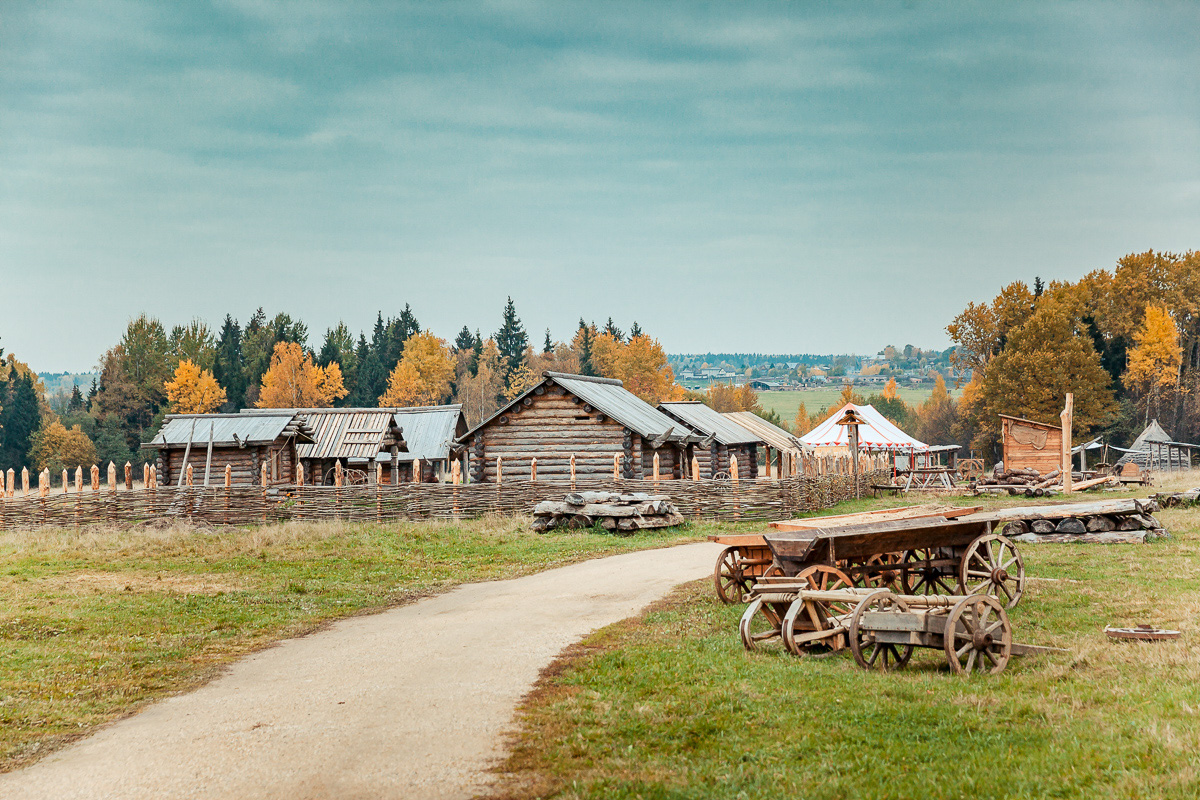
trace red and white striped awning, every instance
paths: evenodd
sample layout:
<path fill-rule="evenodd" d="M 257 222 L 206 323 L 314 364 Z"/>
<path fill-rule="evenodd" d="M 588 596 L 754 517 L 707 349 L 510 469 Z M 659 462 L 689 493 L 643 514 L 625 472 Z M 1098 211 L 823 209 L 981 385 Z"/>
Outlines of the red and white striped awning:
<path fill-rule="evenodd" d="M 849 427 L 837 424 L 848 409 L 853 409 L 866 423 L 858 427 L 858 439 L 859 447 L 866 450 L 880 450 L 906 452 L 920 452 L 928 450 L 928 446 L 905 433 L 870 405 L 846 404 L 814 429 L 800 438 L 805 445 L 812 447 L 849 447 Z"/>

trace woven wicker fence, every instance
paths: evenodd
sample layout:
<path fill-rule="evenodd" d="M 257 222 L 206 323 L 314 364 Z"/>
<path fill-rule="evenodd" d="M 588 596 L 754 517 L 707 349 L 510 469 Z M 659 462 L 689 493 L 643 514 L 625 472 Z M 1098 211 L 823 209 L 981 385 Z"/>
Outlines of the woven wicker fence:
<path fill-rule="evenodd" d="M 284 487 L 265 490 L 253 487 L 177 487 L 120 491 L 87 491 L 0 499 L 0 530 L 31 527 L 103 524 L 130 525 L 163 519 L 194 520 L 213 525 L 244 525 L 293 520 L 338 520 L 374 522 L 436 518 L 445 519 L 476 517 L 491 513 L 528 513 L 540 500 L 560 500 L 571 490 L 643 492 L 670 496 L 683 515 L 697 519 L 746 520 L 773 520 L 830 507 L 855 495 L 854 478 L 841 474 L 749 482 L 671 480 L 662 482 L 630 480 L 587 481 L 573 484 L 568 481 L 513 481 L 500 484 L 404 484 L 396 486 Z M 867 473 L 859 476 L 860 492 L 867 493 L 871 484 L 883 478 L 883 473 Z"/>

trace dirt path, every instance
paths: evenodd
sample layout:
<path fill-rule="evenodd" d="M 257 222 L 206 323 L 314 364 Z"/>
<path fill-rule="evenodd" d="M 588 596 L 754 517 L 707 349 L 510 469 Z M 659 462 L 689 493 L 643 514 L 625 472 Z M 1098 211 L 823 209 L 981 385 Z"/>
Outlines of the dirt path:
<path fill-rule="evenodd" d="M 591 631 L 633 615 L 681 582 L 700 578 L 711 570 L 720 546 L 706 543 L 633 553 L 594 560 L 514 580 L 467 585 L 441 596 L 375 615 L 348 619 L 312 636 L 286 642 L 234 664 L 224 676 L 194 692 L 165 700 L 21 771 L 0 776 L 0 798 L 155 798 L 287 798 L 468 798 L 487 787 L 487 769 L 501 753 L 502 734 L 511 722 L 513 709 L 546 665 L 563 649 Z"/>

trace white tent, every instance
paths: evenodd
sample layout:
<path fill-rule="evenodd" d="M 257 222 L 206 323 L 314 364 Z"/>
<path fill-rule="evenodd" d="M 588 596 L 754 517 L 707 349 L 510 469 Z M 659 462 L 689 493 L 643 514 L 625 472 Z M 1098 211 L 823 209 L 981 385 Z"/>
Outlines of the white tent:
<path fill-rule="evenodd" d="M 888 451 L 899 455 L 928 452 L 929 446 L 905 433 L 870 405 L 860 406 L 848 403 L 806 435 L 800 437 L 801 443 L 814 448 L 832 448 L 845 449 L 849 448 L 848 427 L 836 424 L 848 410 L 853 409 L 866 423 L 858 427 L 858 441 L 860 449 L 870 451 Z"/>

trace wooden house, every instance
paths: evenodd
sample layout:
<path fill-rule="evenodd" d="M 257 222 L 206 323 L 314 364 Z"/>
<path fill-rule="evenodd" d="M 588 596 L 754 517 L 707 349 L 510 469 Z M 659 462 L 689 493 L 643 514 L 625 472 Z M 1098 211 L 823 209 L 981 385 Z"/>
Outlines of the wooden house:
<path fill-rule="evenodd" d="M 398 482 L 413 482 L 413 467 L 419 459 L 421 465 L 421 482 L 446 482 L 450 480 L 451 463 L 464 454 L 465 447 L 456 441 L 467 433 L 469 427 L 460 404 L 390 409 L 398 426 L 403 432 L 406 448 L 397 458 Z"/>
<path fill-rule="evenodd" d="M 203 414 L 166 416 L 162 427 L 142 449 L 157 451 L 156 472 L 159 485 L 178 485 L 184 483 L 187 465 L 193 466 L 193 485 L 203 485 L 207 465 L 210 485 L 224 485 L 226 465 L 231 467 L 233 485 L 259 485 L 263 463 L 267 465 L 269 483 L 276 485 L 294 482 L 298 446 L 315 442 L 304 414 L 293 410 L 274 410 L 253 414 Z"/>
<path fill-rule="evenodd" d="M 691 455 L 691 446 L 699 439 L 692 432 L 625 389 L 619 380 L 551 372 L 543 372 L 543 379 L 459 439 L 466 447 L 471 482 L 496 482 L 498 461 L 501 465 L 502 480 L 528 480 L 536 457 L 538 480 L 567 480 L 570 475 L 570 460 L 573 454 L 577 478 L 612 479 L 615 464 L 623 477 L 631 479 L 651 479 L 657 454 L 660 479 L 679 478 Z"/>
<path fill-rule="evenodd" d="M 1062 467 L 1062 453 L 1063 431 L 1061 424 L 1053 425 L 1006 415 L 1000 415 L 1002 428 L 1003 463 L 1006 470 L 1026 468 L 1036 469 L 1042 475 Z"/>
<path fill-rule="evenodd" d="M 764 442 L 764 477 L 771 478 L 789 477 L 798 473 L 801 469 L 804 448 L 797 437 L 790 432 L 749 411 L 725 412 L 722 416 L 741 426 Z"/>
<path fill-rule="evenodd" d="M 374 484 L 376 461 L 383 461 L 383 481 L 390 484 L 398 473 L 395 467 L 406 444 L 391 410 L 376 408 L 307 408 L 287 410 L 304 416 L 312 432 L 312 443 L 297 444 L 297 458 L 304 468 L 304 482 L 309 485 L 334 485 L 336 464 L 342 464 L 344 484 Z M 255 417 L 278 412 L 274 410 L 247 409 L 241 412 L 244 416 Z"/>
<path fill-rule="evenodd" d="M 731 478 L 731 460 L 737 457 L 739 480 L 754 480 L 757 476 L 757 456 L 759 447 L 766 448 L 762 439 L 703 403 L 696 401 L 681 402 L 666 402 L 659 405 L 659 410 L 680 423 L 702 439 L 694 448 L 695 460 L 699 471 L 698 475 L 687 475 L 694 479 Z"/>

